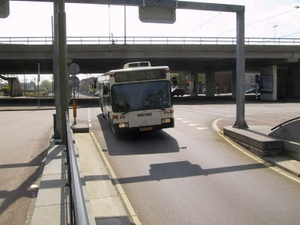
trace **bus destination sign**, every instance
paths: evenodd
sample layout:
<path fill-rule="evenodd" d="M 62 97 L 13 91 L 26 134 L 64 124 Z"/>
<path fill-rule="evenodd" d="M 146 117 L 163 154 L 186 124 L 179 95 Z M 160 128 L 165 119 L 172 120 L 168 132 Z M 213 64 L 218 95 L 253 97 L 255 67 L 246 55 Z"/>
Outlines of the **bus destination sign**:
<path fill-rule="evenodd" d="M 142 81 L 147 80 L 166 79 L 166 71 L 164 70 L 146 70 L 144 71 L 136 71 L 124 72 L 120 72 L 115 74 L 115 82 L 119 83 L 123 82 Z"/>

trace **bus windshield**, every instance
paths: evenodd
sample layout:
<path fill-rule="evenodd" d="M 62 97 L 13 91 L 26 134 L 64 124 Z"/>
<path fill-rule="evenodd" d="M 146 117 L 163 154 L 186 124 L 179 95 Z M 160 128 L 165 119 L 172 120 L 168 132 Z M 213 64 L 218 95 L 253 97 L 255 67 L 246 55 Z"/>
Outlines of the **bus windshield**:
<path fill-rule="evenodd" d="M 162 109 L 166 108 L 171 107 L 172 103 L 171 101 L 170 84 L 168 81 L 155 81 L 157 82 L 152 82 L 132 83 L 113 85 L 111 89 L 112 104 L 112 108 L 114 112 L 126 112 L 142 110 L 153 109 Z"/>

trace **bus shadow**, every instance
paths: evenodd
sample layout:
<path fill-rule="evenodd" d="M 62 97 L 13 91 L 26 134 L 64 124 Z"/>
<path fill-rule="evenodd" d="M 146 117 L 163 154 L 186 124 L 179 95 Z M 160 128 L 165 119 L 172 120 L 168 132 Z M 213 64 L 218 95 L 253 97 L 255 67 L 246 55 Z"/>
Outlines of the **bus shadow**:
<path fill-rule="evenodd" d="M 179 147 L 176 139 L 171 136 L 162 130 L 155 131 L 141 132 L 140 133 L 136 132 L 125 132 L 127 133 L 117 135 L 113 134 L 106 120 L 102 117 L 102 113 L 97 116 L 101 128 L 103 133 L 104 139 L 106 143 L 107 149 L 109 155 L 123 155 L 146 154 L 159 154 L 164 153 L 179 152 Z"/>

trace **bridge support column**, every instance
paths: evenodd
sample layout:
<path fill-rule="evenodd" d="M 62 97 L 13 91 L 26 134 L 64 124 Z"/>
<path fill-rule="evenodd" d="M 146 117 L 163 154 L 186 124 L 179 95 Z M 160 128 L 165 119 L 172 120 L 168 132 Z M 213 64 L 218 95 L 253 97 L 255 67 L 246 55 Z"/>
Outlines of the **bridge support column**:
<path fill-rule="evenodd" d="M 191 91 L 190 96 L 198 96 L 198 75 L 194 73 L 195 74 L 190 74 L 190 78 L 191 80 L 190 85 Z"/>
<path fill-rule="evenodd" d="M 269 100 L 273 101 L 277 100 L 277 66 L 275 65 L 271 66 L 268 66 L 260 69 L 260 75 L 262 79 L 262 86 L 263 84 L 262 92 L 260 95 L 260 99 L 263 100 Z"/>
<path fill-rule="evenodd" d="M 206 86 L 205 95 L 205 96 L 210 97 L 211 97 L 215 96 L 216 86 L 215 77 L 215 73 L 213 72 L 208 72 L 210 73 L 205 73 Z"/>
<path fill-rule="evenodd" d="M 299 87 L 300 81 L 300 63 L 296 63 L 298 64 L 296 65 L 290 69 L 290 76 L 291 82 L 288 83 L 291 84 L 291 91 L 287 92 L 287 95 L 285 95 L 292 98 L 296 98 L 299 99 L 300 97 L 300 91 Z"/>

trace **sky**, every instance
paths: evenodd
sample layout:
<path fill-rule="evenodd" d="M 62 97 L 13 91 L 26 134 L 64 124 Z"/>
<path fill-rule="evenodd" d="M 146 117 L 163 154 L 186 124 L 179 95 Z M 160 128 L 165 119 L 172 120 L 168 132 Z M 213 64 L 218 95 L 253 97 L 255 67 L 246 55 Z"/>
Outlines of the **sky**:
<path fill-rule="evenodd" d="M 168 37 L 172 36 L 183 37 L 236 37 L 236 13 L 210 11 L 188 10 L 176 9 L 176 22 L 173 24 L 142 23 L 139 19 L 138 12 L 138 7 L 126 6 L 126 27 L 125 25 L 124 6 L 66 3 L 67 36 L 112 36 L 117 37 L 126 35 L 127 37 L 136 36 L 161 36 Z M 197 0 L 189 0 L 196 2 L 215 3 L 241 5 L 245 5 L 245 37 L 294 38 L 300 38 L 300 8 L 295 8 L 295 6 L 300 6 L 300 0 L 206 0 L 201 1 Z M 10 15 L 4 19 L 0 19 L 0 37 L 52 37 L 52 30 L 53 4 L 48 2 L 38 2 L 10 1 Z"/>

